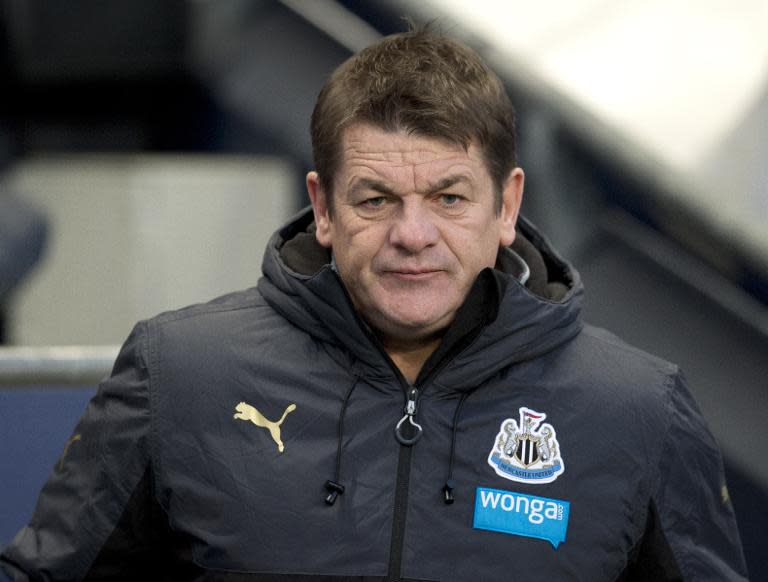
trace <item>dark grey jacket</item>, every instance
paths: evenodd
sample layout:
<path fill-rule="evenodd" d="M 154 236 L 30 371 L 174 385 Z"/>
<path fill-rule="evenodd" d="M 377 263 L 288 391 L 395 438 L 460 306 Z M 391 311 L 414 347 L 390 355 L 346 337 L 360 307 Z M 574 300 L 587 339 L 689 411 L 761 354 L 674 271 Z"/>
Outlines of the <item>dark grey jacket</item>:
<path fill-rule="evenodd" d="M 312 243 L 311 212 L 305 211 L 271 239 L 258 287 L 139 323 L 125 344 L 110 377 L 101 386 L 75 431 L 79 434 L 43 489 L 33 519 L 4 551 L 0 563 L 16 580 L 395 580 L 486 581 L 495 580 L 668 580 L 723 581 L 747 579 L 718 449 L 675 366 L 626 345 L 607 332 L 584 326 L 579 317 L 582 289 L 579 277 L 525 221 L 515 247 L 533 268 L 527 287 L 518 281 L 519 264 L 511 252 L 503 252 L 497 269 L 483 271 L 449 331 L 413 386 L 408 386 L 353 308 L 324 250 Z"/>

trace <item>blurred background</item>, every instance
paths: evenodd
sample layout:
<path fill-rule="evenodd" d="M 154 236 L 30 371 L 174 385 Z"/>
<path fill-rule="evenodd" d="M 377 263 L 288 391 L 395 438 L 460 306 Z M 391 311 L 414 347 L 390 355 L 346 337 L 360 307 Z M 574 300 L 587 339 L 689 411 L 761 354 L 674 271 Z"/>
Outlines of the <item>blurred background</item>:
<path fill-rule="evenodd" d="M 265 242 L 274 228 L 307 203 L 302 177 L 312 166 L 308 124 L 315 98 L 327 74 L 351 54 L 383 35 L 406 30 L 405 16 L 417 24 L 435 20 L 439 29 L 474 46 L 503 79 L 519 113 L 519 155 L 527 176 L 524 212 L 581 271 L 587 290 L 586 318 L 639 346 L 680 364 L 723 450 L 729 483 L 753 580 L 768 580 L 768 571 L 760 552 L 768 538 L 768 249 L 768 4 L 763 0 L 544 0 L 538 1 L 442 0 L 354 2 L 350 0 L 135 0 L 131 2 L 0 0 L 0 439 L 0 547 L 30 516 L 38 492 L 100 378 L 107 374 L 118 347 L 138 319 L 256 283 Z"/>

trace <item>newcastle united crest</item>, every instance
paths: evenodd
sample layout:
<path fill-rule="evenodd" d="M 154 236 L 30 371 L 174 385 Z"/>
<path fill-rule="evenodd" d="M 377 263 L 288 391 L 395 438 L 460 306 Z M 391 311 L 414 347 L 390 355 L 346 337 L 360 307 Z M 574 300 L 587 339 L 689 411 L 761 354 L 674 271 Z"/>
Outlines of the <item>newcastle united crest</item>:
<path fill-rule="evenodd" d="M 499 476 L 515 481 L 527 483 L 551 483 L 564 472 L 564 464 L 560 452 L 555 430 L 552 425 L 544 422 L 547 415 L 522 406 L 519 410 L 519 424 L 515 419 L 509 418 L 503 421 L 493 447 L 488 457 L 488 463 Z"/>

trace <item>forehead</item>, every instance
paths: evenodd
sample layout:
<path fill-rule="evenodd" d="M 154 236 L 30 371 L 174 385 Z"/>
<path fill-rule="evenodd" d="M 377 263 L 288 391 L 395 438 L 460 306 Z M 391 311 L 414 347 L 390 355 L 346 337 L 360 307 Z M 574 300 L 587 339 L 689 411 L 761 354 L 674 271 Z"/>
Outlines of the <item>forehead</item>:
<path fill-rule="evenodd" d="M 460 175 L 472 182 L 480 182 L 489 178 L 480 150 L 472 144 L 465 150 L 462 145 L 434 138 L 408 134 L 403 131 L 389 131 L 367 124 L 353 124 L 342 133 L 342 158 L 337 178 L 341 179 L 340 186 L 348 185 L 358 177 L 371 177 L 384 178 L 394 182 L 412 181 L 417 184 L 440 179 L 446 175 Z"/>

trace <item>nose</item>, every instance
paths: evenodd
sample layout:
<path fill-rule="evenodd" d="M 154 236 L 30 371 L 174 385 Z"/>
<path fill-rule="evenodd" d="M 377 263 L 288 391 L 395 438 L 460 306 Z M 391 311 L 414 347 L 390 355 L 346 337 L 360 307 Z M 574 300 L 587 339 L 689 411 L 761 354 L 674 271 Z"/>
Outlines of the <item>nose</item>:
<path fill-rule="evenodd" d="M 420 197 L 404 198 L 399 212 L 395 215 L 389 234 L 389 243 L 411 253 L 417 253 L 437 243 L 440 234 L 434 222 L 434 217 L 428 207 L 428 203 Z"/>

